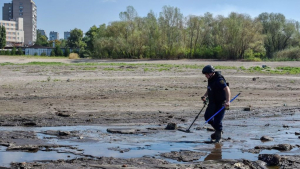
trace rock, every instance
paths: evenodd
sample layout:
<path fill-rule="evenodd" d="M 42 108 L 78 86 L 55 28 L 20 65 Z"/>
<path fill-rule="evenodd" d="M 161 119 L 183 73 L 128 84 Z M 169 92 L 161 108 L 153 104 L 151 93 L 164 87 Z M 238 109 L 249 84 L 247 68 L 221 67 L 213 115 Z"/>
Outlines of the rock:
<path fill-rule="evenodd" d="M 274 139 L 268 136 L 263 136 L 259 139 L 262 141 L 273 141 Z"/>
<path fill-rule="evenodd" d="M 168 123 L 167 127 L 164 129 L 169 130 L 173 130 L 177 129 L 177 124 L 175 123 Z"/>
<path fill-rule="evenodd" d="M 68 131 L 58 131 L 58 135 L 61 136 L 67 136 L 72 134 Z"/>
<path fill-rule="evenodd" d="M 300 132 L 295 132 L 295 135 L 300 135 Z"/>
<path fill-rule="evenodd" d="M 204 127 L 208 130 L 206 131 L 215 131 L 215 129 L 211 127 Z"/>
<path fill-rule="evenodd" d="M 14 151 L 16 150 L 21 151 L 36 152 L 40 149 L 39 148 L 37 145 L 26 145 L 18 146 L 11 144 L 13 145 L 10 145 L 7 149 L 7 151 Z"/>
<path fill-rule="evenodd" d="M 111 128 L 106 130 L 108 131 L 106 132 L 113 133 L 128 134 L 132 134 L 136 133 L 136 129 L 126 128 Z"/>
<path fill-rule="evenodd" d="M 273 166 L 278 165 L 280 163 L 281 157 L 280 155 L 274 154 L 260 154 L 258 157 L 258 159 L 267 163 L 268 165 Z"/>
<path fill-rule="evenodd" d="M 247 107 L 243 109 L 245 110 L 243 111 L 251 111 L 251 107 Z"/>
<path fill-rule="evenodd" d="M 287 151 L 291 151 L 289 150 L 293 149 L 293 146 L 289 144 L 279 144 L 275 146 L 272 148 L 274 149 Z"/>
<path fill-rule="evenodd" d="M 26 122 L 22 124 L 25 126 L 34 126 L 38 125 L 34 122 Z"/>
<path fill-rule="evenodd" d="M 283 128 L 289 128 L 289 126 L 285 124 L 283 124 Z"/>
<path fill-rule="evenodd" d="M 202 156 L 206 155 L 206 153 L 202 152 L 198 152 L 186 150 L 180 150 L 179 152 L 175 151 L 167 152 L 169 153 L 163 153 L 159 155 L 166 158 L 169 158 L 175 160 L 185 162 L 190 162 L 195 160 L 199 160 L 201 157 Z"/>

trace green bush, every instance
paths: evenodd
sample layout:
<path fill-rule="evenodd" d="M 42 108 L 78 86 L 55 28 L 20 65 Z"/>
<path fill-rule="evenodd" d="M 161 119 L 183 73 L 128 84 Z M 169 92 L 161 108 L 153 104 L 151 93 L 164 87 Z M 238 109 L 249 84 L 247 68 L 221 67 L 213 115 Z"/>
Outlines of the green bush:
<path fill-rule="evenodd" d="M 17 55 L 23 55 L 23 52 L 21 48 L 18 48 L 17 53 Z"/>
<path fill-rule="evenodd" d="M 42 54 L 41 52 L 41 56 L 47 56 L 47 55 L 44 51 Z"/>
<path fill-rule="evenodd" d="M 300 59 L 300 48 L 298 47 L 291 47 L 293 48 L 286 49 L 275 53 L 274 55 L 274 59 L 277 60 L 283 60 L 281 61 L 288 60 L 294 60 L 299 61 Z"/>
<path fill-rule="evenodd" d="M 55 52 L 56 51 L 52 50 L 50 56 L 55 56 Z"/>
<path fill-rule="evenodd" d="M 37 56 L 39 54 L 36 52 L 35 51 L 34 56 Z"/>

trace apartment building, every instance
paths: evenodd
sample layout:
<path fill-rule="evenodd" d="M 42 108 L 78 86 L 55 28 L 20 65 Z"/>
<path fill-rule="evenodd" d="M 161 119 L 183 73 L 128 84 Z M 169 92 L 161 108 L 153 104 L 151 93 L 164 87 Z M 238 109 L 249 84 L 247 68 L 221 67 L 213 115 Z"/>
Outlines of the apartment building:
<path fill-rule="evenodd" d="M 59 38 L 59 33 L 57 32 L 51 31 L 49 35 L 49 40 L 51 41 L 60 39 Z"/>
<path fill-rule="evenodd" d="M 23 46 L 24 44 L 24 37 L 23 22 L 23 18 L 19 18 L 15 21 L 11 20 L 11 21 L 0 20 L 0 25 L 5 27 L 6 31 L 6 40 L 7 46 Z"/>
<path fill-rule="evenodd" d="M 70 36 L 70 32 L 66 31 L 68 32 L 64 32 L 64 39 L 67 40 Z"/>
<path fill-rule="evenodd" d="M 43 36 L 44 36 L 48 37 L 46 35 L 45 30 L 38 29 L 37 31 Z"/>
<path fill-rule="evenodd" d="M 3 10 L 3 15 L 2 13 L 3 20 L 15 20 L 15 21 L 19 18 L 23 18 L 24 42 L 24 45 L 32 45 L 36 40 L 37 36 L 36 31 L 37 33 L 37 6 L 36 6 L 34 1 L 32 0 L 12 0 L 12 3 L 4 3 Z"/>
<path fill-rule="evenodd" d="M 13 19 L 12 13 L 13 11 L 12 12 L 13 8 L 12 3 L 5 3 L 3 7 L 2 8 L 2 19 L 4 20 L 8 20 L 8 21 L 12 19 Z"/>

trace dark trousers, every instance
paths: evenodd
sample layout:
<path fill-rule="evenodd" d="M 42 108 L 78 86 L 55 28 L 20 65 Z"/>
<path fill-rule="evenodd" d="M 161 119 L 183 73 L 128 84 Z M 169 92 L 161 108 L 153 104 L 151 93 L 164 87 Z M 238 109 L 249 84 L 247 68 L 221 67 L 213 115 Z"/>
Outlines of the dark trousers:
<path fill-rule="evenodd" d="M 221 111 L 208 122 L 214 129 L 218 131 L 222 131 L 223 127 L 222 125 L 222 121 L 224 117 L 225 112 L 225 108 Z M 223 104 L 219 104 L 209 103 L 207 109 L 206 109 L 204 117 L 205 117 L 205 121 L 206 121 L 214 115 L 218 111 L 223 107 Z"/>

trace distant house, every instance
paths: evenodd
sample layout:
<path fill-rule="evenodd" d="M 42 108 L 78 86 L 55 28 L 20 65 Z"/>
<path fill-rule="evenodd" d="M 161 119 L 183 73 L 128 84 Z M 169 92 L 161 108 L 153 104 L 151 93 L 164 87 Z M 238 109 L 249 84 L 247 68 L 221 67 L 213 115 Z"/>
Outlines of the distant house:
<path fill-rule="evenodd" d="M 48 56 L 51 56 L 52 49 L 53 50 L 55 49 L 52 47 L 46 47 L 35 44 L 35 45 L 27 47 L 22 48 L 25 50 L 23 50 L 25 53 L 25 55 L 34 55 L 36 54 L 40 56 L 43 52 L 44 53 Z M 66 48 L 61 48 L 62 52 L 64 53 Z M 70 52 L 72 52 L 72 49 L 70 49 Z"/>
<path fill-rule="evenodd" d="M 36 55 L 34 54 L 41 55 L 43 53 L 44 53 L 48 56 L 52 55 L 51 54 L 51 51 L 55 48 L 50 47 L 46 47 L 38 45 L 35 44 L 35 45 L 28 47 L 25 48 L 25 55 Z"/>

